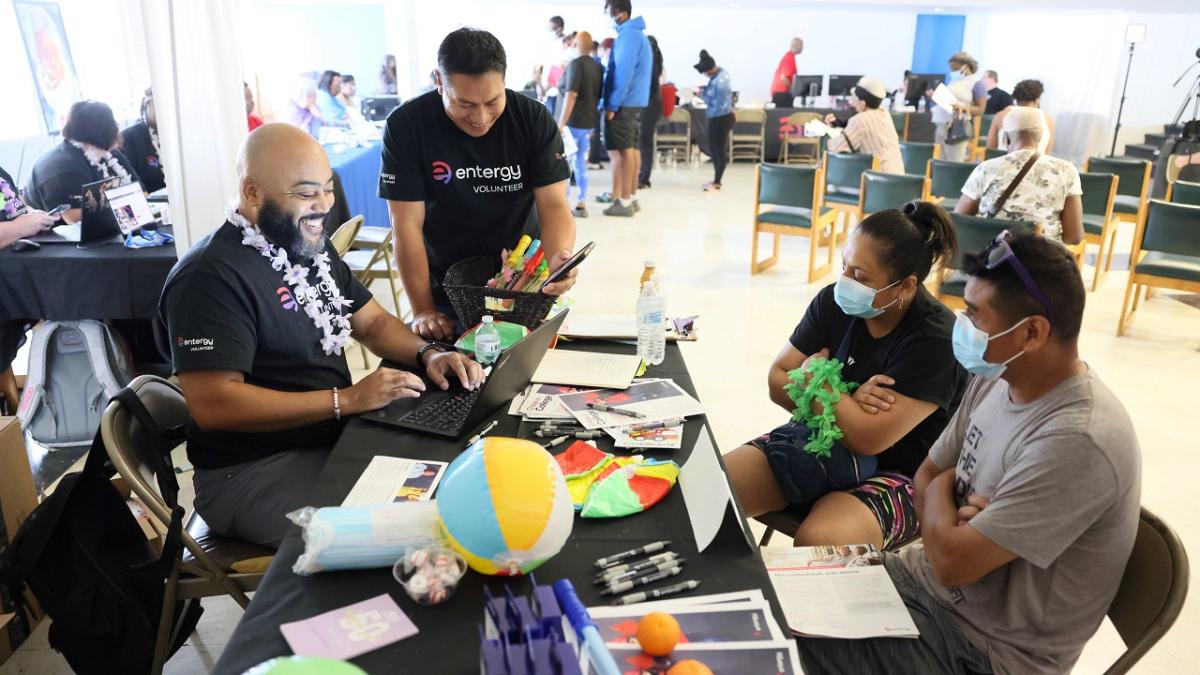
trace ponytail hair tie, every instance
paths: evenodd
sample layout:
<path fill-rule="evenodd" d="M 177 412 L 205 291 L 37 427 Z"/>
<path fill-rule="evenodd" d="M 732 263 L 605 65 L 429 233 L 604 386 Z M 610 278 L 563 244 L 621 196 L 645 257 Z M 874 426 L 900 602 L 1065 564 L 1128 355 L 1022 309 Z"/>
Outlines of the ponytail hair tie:
<path fill-rule="evenodd" d="M 920 200 L 913 200 L 906 203 L 902 208 L 903 213 L 907 216 L 911 216 L 917 209 L 921 203 Z"/>

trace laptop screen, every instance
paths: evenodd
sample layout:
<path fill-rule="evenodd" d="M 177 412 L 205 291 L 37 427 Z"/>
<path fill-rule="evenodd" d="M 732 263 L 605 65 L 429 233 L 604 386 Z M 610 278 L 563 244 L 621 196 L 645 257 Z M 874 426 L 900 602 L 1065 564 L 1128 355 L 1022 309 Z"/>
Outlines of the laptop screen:
<path fill-rule="evenodd" d="M 103 189 L 110 208 L 123 235 L 128 235 L 133 231 L 154 222 L 155 218 L 150 210 L 148 202 L 139 182 L 133 182 Z"/>

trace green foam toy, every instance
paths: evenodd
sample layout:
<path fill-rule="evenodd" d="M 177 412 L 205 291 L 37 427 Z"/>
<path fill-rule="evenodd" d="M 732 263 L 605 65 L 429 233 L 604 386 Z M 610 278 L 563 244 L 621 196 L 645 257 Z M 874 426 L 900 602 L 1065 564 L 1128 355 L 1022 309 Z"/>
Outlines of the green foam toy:
<path fill-rule="evenodd" d="M 823 458 L 829 458 L 834 442 L 845 436 L 836 422 L 834 406 L 843 393 L 849 393 L 858 387 L 858 383 L 844 381 L 841 374 L 843 364 L 835 358 L 814 357 L 803 366 L 787 373 L 790 381 L 783 389 L 797 406 L 793 412 L 792 420 L 806 424 L 811 432 L 803 450 Z M 822 410 L 819 414 L 812 411 L 813 401 L 820 402 Z"/>

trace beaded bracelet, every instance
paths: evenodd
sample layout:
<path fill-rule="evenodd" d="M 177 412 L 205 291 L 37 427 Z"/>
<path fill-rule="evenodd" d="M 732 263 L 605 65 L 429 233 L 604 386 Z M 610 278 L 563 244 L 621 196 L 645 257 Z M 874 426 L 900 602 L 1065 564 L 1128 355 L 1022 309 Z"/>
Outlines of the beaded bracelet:
<path fill-rule="evenodd" d="M 810 435 L 803 449 L 822 458 L 830 458 L 833 442 L 843 438 L 844 434 L 836 422 L 834 404 L 840 400 L 842 394 L 851 392 L 858 387 L 858 383 L 843 381 L 841 373 L 844 364 L 834 358 L 814 357 L 806 365 L 788 372 L 790 382 L 783 387 L 789 397 L 797 406 L 791 418 L 797 422 L 804 422 L 810 429 Z M 814 413 L 811 408 L 814 400 L 821 404 L 821 413 Z"/>

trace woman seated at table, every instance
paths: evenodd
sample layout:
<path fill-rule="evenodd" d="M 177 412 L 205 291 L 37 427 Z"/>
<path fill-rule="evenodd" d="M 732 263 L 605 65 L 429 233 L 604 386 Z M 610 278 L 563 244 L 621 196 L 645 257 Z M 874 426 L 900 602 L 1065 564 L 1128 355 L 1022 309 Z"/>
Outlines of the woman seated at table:
<path fill-rule="evenodd" d="M 815 501 L 796 533 L 796 545 L 847 545 L 867 543 L 892 550 L 918 535 L 911 478 L 959 404 L 967 376 L 954 357 L 951 336 L 955 316 L 922 285 L 935 262 L 951 259 L 957 250 L 954 230 L 947 212 L 928 202 L 910 202 L 901 210 L 884 210 L 864 219 L 852 233 L 843 252 L 843 271 L 837 282 L 820 291 L 768 371 L 769 398 L 789 413 L 796 407 L 783 388 L 790 381 L 788 373 L 818 356 L 835 357 L 843 364 L 842 378 L 863 384 L 834 404 L 835 421 L 845 435 L 839 443 L 856 455 L 873 459 L 870 478 L 855 481 L 853 470 L 830 471 L 825 465 L 815 466 L 813 458 L 802 446 L 808 435 L 802 423 L 790 423 L 723 456 L 731 481 L 749 517 L 809 502 L 814 482 L 832 483 L 832 489 Z M 798 446 L 767 441 L 793 430 L 801 424 Z"/>
<path fill-rule="evenodd" d="M 328 70 L 323 72 L 319 82 L 316 102 L 325 124 L 333 126 L 343 126 L 348 124 L 347 112 L 345 107 L 339 98 L 342 88 L 342 75 L 335 71 Z"/>
<path fill-rule="evenodd" d="M 301 77 L 298 83 L 297 95 L 289 101 L 285 121 L 289 124 L 301 128 L 314 138 L 318 137 L 321 127 L 325 124 L 317 103 L 317 87 L 315 83 L 306 77 Z"/>
<path fill-rule="evenodd" d="M 119 130 L 111 108 L 104 103 L 92 100 L 76 102 L 70 109 L 66 124 L 62 127 L 63 142 L 39 158 L 32 170 L 29 184 L 26 188 L 26 203 L 32 207 L 47 211 L 63 204 L 79 205 L 83 185 L 106 179 L 119 178 L 123 184 L 139 180 L 137 173 L 127 158 L 117 147 Z M 73 208 L 62 214 L 66 222 L 76 222 L 81 219 L 81 208 Z"/>
<path fill-rule="evenodd" d="M 13 242 L 39 233 L 48 229 L 55 219 L 43 211 L 28 208 L 20 196 L 12 177 L 0 166 L 0 251 L 8 248 Z M 10 366 L 24 340 L 31 322 L 19 319 L 0 320 L 0 413 L 15 414 L 18 398 L 16 383 Z"/>
<path fill-rule="evenodd" d="M 856 113 L 843 123 L 832 113 L 826 115 L 825 122 L 830 125 L 846 126 L 844 132 L 829 141 L 827 150 L 836 153 L 845 152 L 870 154 L 879 157 L 881 171 L 885 173 L 904 174 L 904 166 L 897 133 L 891 115 L 880 107 L 886 95 L 886 88 L 878 79 L 863 76 L 858 82 L 851 93 L 850 101 Z"/>
<path fill-rule="evenodd" d="M 138 122 L 120 132 L 120 148 L 133 165 L 146 193 L 158 191 L 166 185 L 160 157 L 161 147 L 158 134 L 156 114 L 152 89 L 146 88 L 140 108 L 140 118 Z"/>

